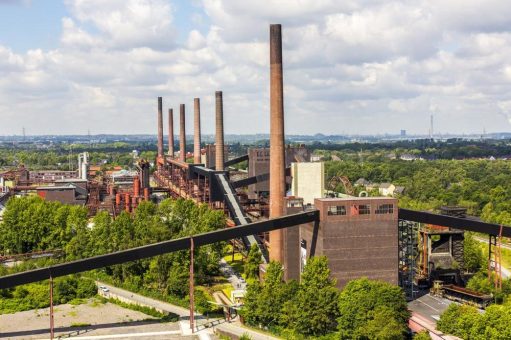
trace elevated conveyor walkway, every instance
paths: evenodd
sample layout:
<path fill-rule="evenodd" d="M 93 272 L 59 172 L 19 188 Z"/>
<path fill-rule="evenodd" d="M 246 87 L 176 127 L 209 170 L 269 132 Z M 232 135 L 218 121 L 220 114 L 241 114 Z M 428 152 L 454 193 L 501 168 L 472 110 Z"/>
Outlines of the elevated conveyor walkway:
<path fill-rule="evenodd" d="M 231 184 L 226 177 L 225 173 L 215 173 L 215 176 L 222 191 L 223 192 L 226 204 L 236 225 L 246 225 L 252 222 L 250 220 L 245 214 L 237 197 L 235 190 Z M 261 239 L 256 235 L 250 235 L 242 238 L 244 245 L 248 250 L 254 243 L 260 249 L 263 259 L 266 263 L 269 262 L 268 254 L 262 243 Z"/>

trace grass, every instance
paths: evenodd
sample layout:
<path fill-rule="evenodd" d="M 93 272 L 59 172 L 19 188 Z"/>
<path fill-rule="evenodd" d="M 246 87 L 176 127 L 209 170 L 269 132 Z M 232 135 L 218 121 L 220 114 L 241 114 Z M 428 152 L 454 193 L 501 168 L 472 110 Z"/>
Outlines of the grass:
<path fill-rule="evenodd" d="M 121 307 L 136 311 L 141 312 L 150 316 L 154 317 L 158 319 L 162 322 L 175 322 L 179 320 L 179 316 L 175 314 L 171 313 L 163 313 L 151 307 L 134 304 L 123 302 L 117 299 L 112 298 L 108 299 L 101 297 L 103 301 L 112 303 L 117 305 Z"/>
<path fill-rule="evenodd" d="M 244 271 L 244 259 L 242 254 L 238 252 L 237 251 L 234 255 L 234 261 L 233 258 L 232 253 L 228 254 L 229 255 L 224 256 L 224 259 L 235 271 L 236 272 L 240 274 L 245 278 Z"/>
<path fill-rule="evenodd" d="M 80 298 L 75 298 L 71 300 L 68 303 L 74 306 L 86 303 L 87 301 L 86 299 Z"/>
<path fill-rule="evenodd" d="M 501 248 L 502 252 L 502 267 L 506 268 L 507 269 L 511 269 L 511 250 L 505 248 Z M 484 258 L 487 259 L 488 257 L 488 244 L 482 243 L 481 241 L 480 246 L 483 252 Z"/>

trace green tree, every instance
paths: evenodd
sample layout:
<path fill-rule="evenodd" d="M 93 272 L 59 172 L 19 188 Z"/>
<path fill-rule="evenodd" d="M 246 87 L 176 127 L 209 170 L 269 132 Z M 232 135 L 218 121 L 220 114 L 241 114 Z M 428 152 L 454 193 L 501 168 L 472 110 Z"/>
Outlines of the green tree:
<path fill-rule="evenodd" d="M 296 298 L 296 304 L 294 320 L 290 327 L 299 333 L 308 336 L 317 336 L 324 335 L 336 329 L 336 318 L 339 314 L 337 304 L 339 293 L 335 286 L 337 280 L 330 278 L 330 270 L 328 267 L 328 259 L 324 256 L 310 258 L 304 268 Z"/>
<path fill-rule="evenodd" d="M 475 240 L 473 234 L 470 232 L 465 232 L 464 237 L 464 266 L 466 271 L 473 272 L 477 272 L 482 268 L 485 261 L 483 255 L 482 251 L 479 245 L 478 241 Z"/>
<path fill-rule="evenodd" d="M 428 331 L 424 330 L 419 332 L 414 335 L 413 340 L 430 340 L 431 338 Z"/>
<path fill-rule="evenodd" d="M 341 292 L 338 303 L 340 316 L 337 320 L 339 333 L 342 339 L 352 339 L 358 334 L 365 334 L 367 329 L 374 329 L 374 325 L 382 320 L 382 315 L 392 316 L 392 320 L 388 320 L 390 327 L 389 334 L 400 328 L 397 326 L 402 324 L 405 330 L 409 314 L 405 298 L 402 290 L 398 287 L 382 281 L 373 281 L 366 278 L 361 278 L 348 283 Z"/>
<path fill-rule="evenodd" d="M 259 267 L 262 261 L 261 254 L 259 247 L 255 244 L 253 244 L 250 249 L 244 267 L 244 272 L 247 280 L 252 279 L 257 279 L 259 276 Z"/>
<path fill-rule="evenodd" d="M 465 339 L 469 339 L 472 333 L 472 329 L 478 322 L 480 315 L 476 308 L 468 305 L 459 305 L 453 303 L 443 312 L 437 324 L 437 329 L 445 333 L 451 334 Z"/>

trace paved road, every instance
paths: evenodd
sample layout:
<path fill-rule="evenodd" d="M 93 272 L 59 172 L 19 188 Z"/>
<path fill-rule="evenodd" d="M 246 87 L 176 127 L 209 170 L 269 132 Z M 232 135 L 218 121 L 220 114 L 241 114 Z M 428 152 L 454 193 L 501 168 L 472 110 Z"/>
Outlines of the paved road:
<path fill-rule="evenodd" d="M 429 321 L 436 324 L 436 322 L 439 318 L 443 311 L 445 311 L 450 304 L 454 302 L 443 298 L 433 296 L 426 294 L 408 303 L 408 307 L 411 311 L 416 313 L 427 319 Z"/>
<path fill-rule="evenodd" d="M 246 285 L 247 285 L 245 281 L 240 274 L 235 272 L 233 268 L 224 260 L 226 259 L 221 259 L 219 266 L 220 266 L 220 270 L 222 273 L 232 285 L 234 289 L 240 290 L 246 290 Z"/>
<path fill-rule="evenodd" d="M 149 306 L 159 310 L 175 313 L 180 316 L 180 324 L 182 335 L 190 335 L 191 333 L 189 326 L 189 310 L 184 308 L 180 307 L 164 302 L 149 298 L 102 282 L 96 281 L 97 285 L 105 286 L 109 289 L 109 293 L 103 294 L 107 297 L 121 297 L 132 302 Z M 199 330 L 194 333 L 196 335 L 202 340 L 214 338 L 213 332 L 215 328 L 235 335 L 240 336 L 246 333 L 250 335 L 253 340 L 278 339 L 267 335 L 254 331 L 243 326 L 238 321 L 236 322 L 228 323 L 223 320 L 207 320 L 205 316 L 197 314 L 195 317 L 196 318 Z M 209 328 L 205 328 L 204 324 L 208 324 Z"/>
<path fill-rule="evenodd" d="M 502 266 L 502 277 L 505 278 L 510 278 L 511 276 L 511 270 L 508 269 L 510 268 L 504 268 L 506 267 Z M 474 236 L 474 239 L 479 242 L 482 243 L 488 244 L 488 240 L 478 236 Z M 511 246 L 506 244 L 502 244 L 501 246 L 502 248 L 511 250 Z"/>

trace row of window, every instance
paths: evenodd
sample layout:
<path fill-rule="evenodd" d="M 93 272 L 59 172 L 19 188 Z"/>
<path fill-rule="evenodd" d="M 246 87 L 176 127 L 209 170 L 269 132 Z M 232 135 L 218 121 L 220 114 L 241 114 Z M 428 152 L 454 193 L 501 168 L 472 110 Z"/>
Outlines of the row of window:
<path fill-rule="evenodd" d="M 351 206 L 352 210 L 351 215 L 367 215 L 371 214 L 371 206 L 368 204 L 360 204 Z M 338 206 L 328 206 L 327 215 L 347 215 L 347 210 L 345 205 L 340 205 Z M 394 204 L 381 204 L 376 207 L 375 214 L 394 214 Z"/>

